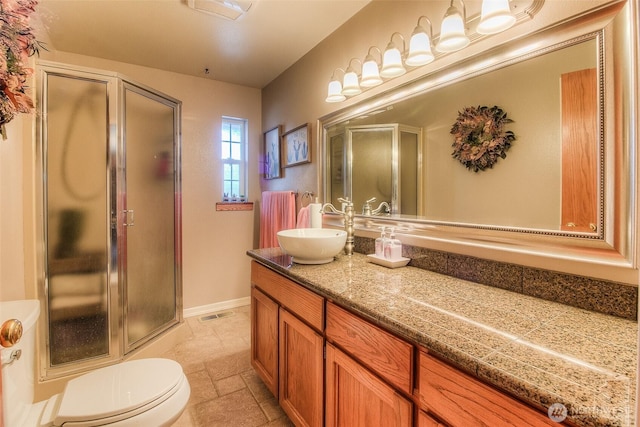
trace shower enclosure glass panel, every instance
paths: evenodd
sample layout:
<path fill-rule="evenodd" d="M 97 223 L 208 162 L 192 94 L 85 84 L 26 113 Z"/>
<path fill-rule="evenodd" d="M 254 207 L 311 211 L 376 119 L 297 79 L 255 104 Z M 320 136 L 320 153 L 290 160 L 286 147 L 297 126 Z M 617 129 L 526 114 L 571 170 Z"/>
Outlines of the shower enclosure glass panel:
<path fill-rule="evenodd" d="M 418 190 L 421 189 L 421 157 L 419 135 L 418 131 L 405 131 L 401 129 L 399 135 L 398 171 L 399 201 L 399 212 L 409 215 L 420 215 L 420 202 L 422 192 Z"/>
<path fill-rule="evenodd" d="M 175 286 L 176 274 L 174 243 L 174 197 L 175 193 L 173 139 L 174 131 L 173 108 L 160 102 L 152 94 L 125 84 L 124 98 L 125 106 L 125 143 L 126 206 L 123 213 L 125 220 L 125 250 L 128 258 L 136 258 L 135 264 L 125 266 L 125 288 L 126 342 L 125 349 L 129 349 L 174 319 L 177 299 Z"/>
<path fill-rule="evenodd" d="M 376 199 L 375 205 L 382 202 L 386 202 L 392 207 L 397 197 L 395 193 L 396 187 L 393 181 L 394 163 L 393 159 L 395 155 L 393 141 L 393 130 L 384 128 L 373 128 L 369 129 L 349 129 L 351 149 L 351 197 L 358 213 L 366 201 L 372 198 Z"/>
<path fill-rule="evenodd" d="M 41 367 L 43 377 L 52 378 L 112 363 L 176 325 L 182 320 L 180 162 L 180 101 L 113 73 L 87 69 L 77 70 L 65 65 L 39 61 L 38 66 L 38 128 L 41 165 L 39 180 L 42 220 L 39 234 L 43 241 L 40 295 L 45 305 L 41 338 Z"/>
<path fill-rule="evenodd" d="M 108 326 L 107 259 L 109 240 L 107 186 L 107 86 L 106 82 L 51 75 L 47 86 L 48 111 L 46 171 L 46 187 L 47 201 L 46 210 L 47 226 L 49 334 L 51 365 L 59 365 L 78 360 L 108 355 Z"/>
<path fill-rule="evenodd" d="M 329 177 L 326 182 L 333 202 L 337 201 L 337 197 L 348 197 L 353 201 L 357 214 L 367 201 L 374 198 L 373 209 L 382 202 L 386 202 L 390 205 L 392 214 L 419 215 L 422 204 L 422 130 L 414 127 L 393 123 L 389 124 L 350 126 L 334 130 L 328 135 L 329 141 L 328 154 L 329 160 L 328 171 Z"/>

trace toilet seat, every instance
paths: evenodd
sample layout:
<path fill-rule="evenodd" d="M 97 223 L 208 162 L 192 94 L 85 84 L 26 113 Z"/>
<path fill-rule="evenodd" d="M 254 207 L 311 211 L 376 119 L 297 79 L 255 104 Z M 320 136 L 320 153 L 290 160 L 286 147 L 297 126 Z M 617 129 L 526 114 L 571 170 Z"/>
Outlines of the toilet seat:
<path fill-rule="evenodd" d="M 176 395 L 177 405 L 183 405 L 177 408 L 176 416 L 182 412 L 190 391 L 188 383 L 180 365 L 175 361 L 167 359 L 143 359 L 129 361 L 99 369 L 69 381 L 64 392 L 49 399 L 43 412 L 43 419 L 50 419 L 53 426 L 93 426 L 116 423 L 139 415 L 152 410 Z"/>

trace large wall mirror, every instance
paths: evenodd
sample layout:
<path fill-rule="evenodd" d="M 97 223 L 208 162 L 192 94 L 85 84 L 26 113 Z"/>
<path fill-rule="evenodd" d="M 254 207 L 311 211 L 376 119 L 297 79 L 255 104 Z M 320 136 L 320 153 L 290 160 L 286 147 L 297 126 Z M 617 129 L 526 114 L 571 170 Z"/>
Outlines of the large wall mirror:
<path fill-rule="evenodd" d="M 350 197 L 359 213 L 366 200 L 377 196 L 376 204 L 385 200 L 394 207 L 389 214 L 383 209 L 375 215 L 360 215 L 356 223 L 358 231 L 377 230 L 382 225 L 393 225 L 405 234 L 449 243 L 446 248 L 469 244 L 569 259 L 572 266 L 588 261 L 628 270 L 632 266 L 632 214 L 635 204 L 634 149 L 636 135 L 629 134 L 635 119 L 634 52 L 629 3 L 616 2 L 562 24 L 493 49 L 321 119 L 319 128 L 323 135 L 323 179 L 325 200 L 333 202 L 339 197 Z M 504 126 L 516 136 L 509 149 L 489 168 L 474 172 L 452 156 L 452 127 L 465 107 L 497 106 L 513 121 Z M 405 128 L 414 130 L 416 151 L 404 157 L 394 129 Z M 615 276 L 621 280 L 638 282 L 628 271 Z M 376 168 L 358 166 L 370 158 L 375 160 Z M 397 166 L 402 158 L 412 160 L 406 168 Z M 409 193 L 402 204 L 402 185 L 407 185 Z"/>

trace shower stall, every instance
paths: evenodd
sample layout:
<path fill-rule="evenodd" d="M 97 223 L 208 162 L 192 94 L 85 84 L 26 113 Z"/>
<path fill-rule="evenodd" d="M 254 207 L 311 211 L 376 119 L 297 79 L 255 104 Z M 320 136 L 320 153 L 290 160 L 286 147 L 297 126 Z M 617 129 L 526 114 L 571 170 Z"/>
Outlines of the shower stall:
<path fill-rule="evenodd" d="M 327 157 L 325 191 L 334 205 L 339 206 L 338 198 L 346 197 L 351 199 L 358 213 L 367 200 L 374 198 L 376 207 L 380 202 L 386 202 L 391 206 L 390 214 L 415 215 L 422 215 L 422 129 L 397 123 L 366 125 L 351 125 L 332 129 L 328 134 L 326 149 Z"/>
<path fill-rule="evenodd" d="M 41 378 L 52 378 L 116 362 L 124 356 L 167 331 L 182 321 L 181 238 L 180 101 L 115 73 L 40 61 L 38 65 L 37 107 L 38 111 L 37 142 L 39 164 L 38 191 L 39 235 L 42 239 L 38 262 L 40 299 L 43 303 L 40 346 Z"/>

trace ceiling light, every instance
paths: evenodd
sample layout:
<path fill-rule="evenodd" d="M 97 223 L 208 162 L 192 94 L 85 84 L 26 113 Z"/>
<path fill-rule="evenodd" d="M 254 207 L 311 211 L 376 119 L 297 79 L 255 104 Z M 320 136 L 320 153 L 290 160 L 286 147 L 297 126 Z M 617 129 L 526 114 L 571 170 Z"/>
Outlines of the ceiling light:
<path fill-rule="evenodd" d="M 453 6 L 453 0 L 451 0 L 451 3 L 443 18 L 439 40 L 436 49 L 440 52 L 453 52 L 461 49 L 467 46 L 470 42 L 470 41 L 466 34 L 465 24 L 466 20 L 466 9 L 463 0 L 459 0 L 462 7 L 462 14 L 457 8 Z"/>
<path fill-rule="evenodd" d="M 375 49 L 378 53 L 378 55 L 381 59 L 382 55 L 380 49 L 374 46 L 369 48 L 368 53 L 362 66 L 362 72 L 360 84 L 363 87 L 373 87 L 378 85 L 382 83 L 383 81 L 379 73 L 379 65 L 380 61 L 376 61 L 376 60 L 372 55 L 372 49 Z"/>
<path fill-rule="evenodd" d="M 414 30 L 409 43 L 409 52 L 404 64 L 415 67 L 425 65 L 433 61 L 435 57 L 434 56 L 431 48 L 432 32 L 432 25 L 430 20 L 425 16 L 421 16 L 418 20 L 417 25 Z M 423 18 L 428 24 L 429 32 L 419 23 Z"/>
<path fill-rule="evenodd" d="M 247 12 L 252 5 L 252 1 L 242 0 L 187 0 L 187 5 L 196 11 L 221 17 L 231 20 L 236 20 Z"/>
<path fill-rule="evenodd" d="M 404 39 L 400 33 L 396 32 L 392 34 L 389 44 L 388 44 L 383 56 L 383 61 L 382 68 L 380 72 L 380 75 L 385 78 L 391 78 L 403 75 L 406 71 L 402 62 L 402 55 L 405 49 L 405 43 Z M 399 36 L 402 41 L 402 51 L 397 47 L 393 41 L 395 35 Z"/>
<path fill-rule="evenodd" d="M 480 34 L 493 34 L 498 33 L 507 29 L 514 25 L 516 21 L 515 17 L 511 12 L 509 0 L 483 0 L 481 14 L 481 18 L 476 30 Z"/>

